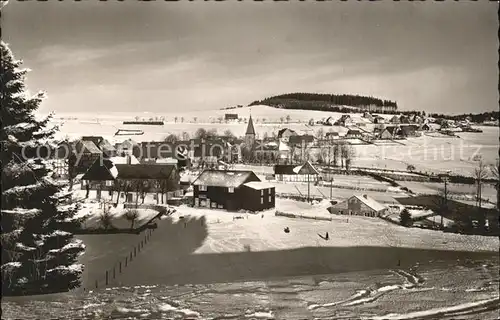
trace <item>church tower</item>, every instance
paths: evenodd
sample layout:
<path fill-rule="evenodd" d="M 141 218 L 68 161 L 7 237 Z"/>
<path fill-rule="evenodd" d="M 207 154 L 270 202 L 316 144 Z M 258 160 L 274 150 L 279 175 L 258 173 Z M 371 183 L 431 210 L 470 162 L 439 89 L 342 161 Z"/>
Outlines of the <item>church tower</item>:
<path fill-rule="evenodd" d="M 252 149 L 255 143 L 255 138 L 256 136 L 252 118 L 251 115 L 250 115 L 246 131 L 245 136 L 245 144 Z"/>

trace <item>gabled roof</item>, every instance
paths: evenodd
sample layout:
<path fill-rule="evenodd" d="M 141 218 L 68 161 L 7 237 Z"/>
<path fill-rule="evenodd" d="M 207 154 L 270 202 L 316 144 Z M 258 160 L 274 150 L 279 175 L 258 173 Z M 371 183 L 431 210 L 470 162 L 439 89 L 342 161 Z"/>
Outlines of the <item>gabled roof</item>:
<path fill-rule="evenodd" d="M 258 177 L 251 171 L 224 170 L 205 170 L 191 183 L 194 185 L 200 185 L 218 187 L 231 187 L 235 188 L 239 187 L 245 183 L 251 181 L 260 181 Z"/>
<path fill-rule="evenodd" d="M 327 131 L 326 136 L 339 136 L 339 133 L 335 131 L 331 131 L 333 132 L 328 132 Z"/>
<path fill-rule="evenodd" d="M 115 151 L 115 149 L 108 140 L 104 139 L 98 144 L 99 148 L 103 151 Z"/>
<path fill-rule="evenodd" d="M 246 132 L 245 134 L 248 135 L 250 134 L 255 135 L 255 131 L 252 118 L 250 115 L 247 127 Z"/>
<path fill-rule="evenodd" d="M 361 134 L 360 130 L 350 129 L 349 129 L 347 133 L 347 135 L 354 134 Z"/>
<path fill-rule="evenodd" d="M 97 146 L 99 146 L 104 139 L 102 136 L 82 136 L 80 140 L 85 141 L 91 141 Z"/>
<path fill-rule="evenodd" d="M 305 134 L 306 135 L 301 135 L 291 136 L 289 140 L 289 143 L 292 144 L 301 144 L 302 142 L 306 143 L 310 143 L 314 141 L 314 136 Z"/>
<path fill-rule="evenodd" d="M 389 126 L 385 128 L 384 131 L 386 130 L 392 135 L 396 134 L 399 128 L 395 126 Z"/>
<path fill-rule="evenodd" d="M 278 138 L 281 138 L 286 131 L 289 131 L 291 134 L 296 135 L 298 134 L 295 131 L 288 128 L 283 128 L 278 131 Z"/>
<path fill-rule="evenodd" d="M 118 171 L 118 177 L 116 178 L 123 179 L 168 179 L 172 177 L 172 173 L 176 167 L 174 165 L 144 164 L 116 164 L 115 166 Z"/>
<path fill-rule="evenodd" d="M 81 152 L 95 154 L 101 154 L 102 152 L 95 144 L 95 143 L 89 140 L 80 140 L 79 142 L 78 140 L 77 146 L 76 148 L 77 152 Z"/>
<path fill-rule="evenodd" d="M 319 173 L 315 167 L 308 161 L 302 165 L 296 166 L 298 165 L 275 165 L 274 168 L 274 173 L 277 174 L 293 175 L 296 174 L 311 174 L 315 175 Z"/>
<path fill-rule="evenodd" d="M 113 180 L 117 178 L 118 172 L 115 167 L 113 163 L 108 159 L 102 159 L 98 159 L 90 166 L 80 180 L 100 181 Z"/>
<path fill-rule="evenodd" d="M 292 165 L 275 165 L 274 168 L 274 173 L 277 174 L 296 174 L 296 173 L 293 169 L 298 166 Z"/>
<path fill-rule="evenodd" d="M 356 196 L 353 196 L 370 208 L 377 212 L 385 209 L 386 207 L 378 202 L 372 198 L 366 195 L 361 195 L 363 196 L 354 195 Z"/>
<path fill-rule="evenodd" d="M 307 163 L 305 163 L 297 169 L 297 168 L 293 170 L 295 171 L 299 174 L 308 174 L 319 175 L 319 171 L 308 161 L 305 162 Z"/>

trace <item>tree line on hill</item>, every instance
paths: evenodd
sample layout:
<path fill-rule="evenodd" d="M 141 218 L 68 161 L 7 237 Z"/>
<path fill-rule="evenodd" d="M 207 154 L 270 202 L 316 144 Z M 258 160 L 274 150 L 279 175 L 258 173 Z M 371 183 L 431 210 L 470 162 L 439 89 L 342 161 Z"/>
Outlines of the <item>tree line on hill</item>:
<path fill-rule="evenodd" d="M 429 114 L 429 116 L 438 119 L 445 119 L 457 121 L 462 121 L 468 119 L 466 118 L 470 118 L 472 122 L 479 123 L 483 123 L 481 122 L 492 120 L 490 119 L 498 120 L 500 112 L 498 111 L 493 111 L 489 112 L 485 112 L 476 114 L 468 113 L 469 114 L 449 115 L 439 114 L 435 113 Z"/>
<path fill-rule="evenodd" d="M 250 106 L 260 104 L 273 106 L 287 109 L 291 109 L 299 103 L 304 103 L 309 107 L 314 108 L 313 110 L 319 110 L 315 108 L 331 107 L 346 105 L 344 106 L 359 107 L 374 105 L 380 107 L 384 106 L 389 107 L 397 107 L 397 103 L 394 101 L 381 99 L 369 96 L 354 95 L 346 94 L 329 94 L 307 93 L 289 93 L 270 97 L 259 101 L 255 101 L 250 104 Z M 328 112 L 332 110 L 324 110 Z"/>

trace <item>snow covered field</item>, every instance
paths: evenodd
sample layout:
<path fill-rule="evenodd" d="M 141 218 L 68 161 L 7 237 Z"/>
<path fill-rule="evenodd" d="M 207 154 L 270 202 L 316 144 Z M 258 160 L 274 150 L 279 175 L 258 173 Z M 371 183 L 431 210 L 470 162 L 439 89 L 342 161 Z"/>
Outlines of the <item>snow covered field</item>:
<path fill-rule="evenodd" d="M 349 216 L 347 223 L 344 217 L 332 216 L 333 221 L 318 221 L 306 219 L 297 219 L 274 216 L 275 210 L 270 210 L 260 214 L 235 214 L 224 211 L 193 208 L 181 206 L 173 216 L 174 224 L 180 216 L 205 217 L 208 229 L 208 235 L 202 246 L 195 253 L 224 252 L 233 252 L 244 251 L 246 246 L 250 246 L 252 251 L 267 250 L 278 250 L 314 246 L 336 247 L 341 246 L 372 246 L 391 247 L 396 246 L 427 249 L 460 250 L 469 251 L 498 250 L 499 240 L 493 237 L 470 236 L 418 229 L 410 229 L 392 224 L 377 218 Z M 330 216 L 323 202 L 312 206 L 308 204 L 291 200 L 277 199 L 276 210 L 309 215 Z M 317 234 L 324 234 L 329 231 L 331 241 L 323 241 Z M 282 229 L 288 226 L 291 230 L 290 234 L 284 233 Z M 240 216 L 244 218 L 233 220 L 234 216 Z"/>

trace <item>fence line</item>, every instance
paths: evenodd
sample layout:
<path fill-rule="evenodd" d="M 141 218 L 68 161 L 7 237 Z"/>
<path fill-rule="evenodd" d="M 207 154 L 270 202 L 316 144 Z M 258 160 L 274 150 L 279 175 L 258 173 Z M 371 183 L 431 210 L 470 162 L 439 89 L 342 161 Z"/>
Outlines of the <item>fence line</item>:
<path fill-rule="evenodd" d="M 103 275 L 92 281 L 89 279 L 88 287 L 83 287 L 83 291 L 94 290 L 107 287 L 110 283 L 116 279 L 130 264 L 137 256 L 137 254 L 143 251 L 145 245 L 150 242 L 152 236 L 155 229 L 147 229 L 144 235 L 141 239 L 125 256 L 121 258 L 110 268 L 105 270 Z"/>

